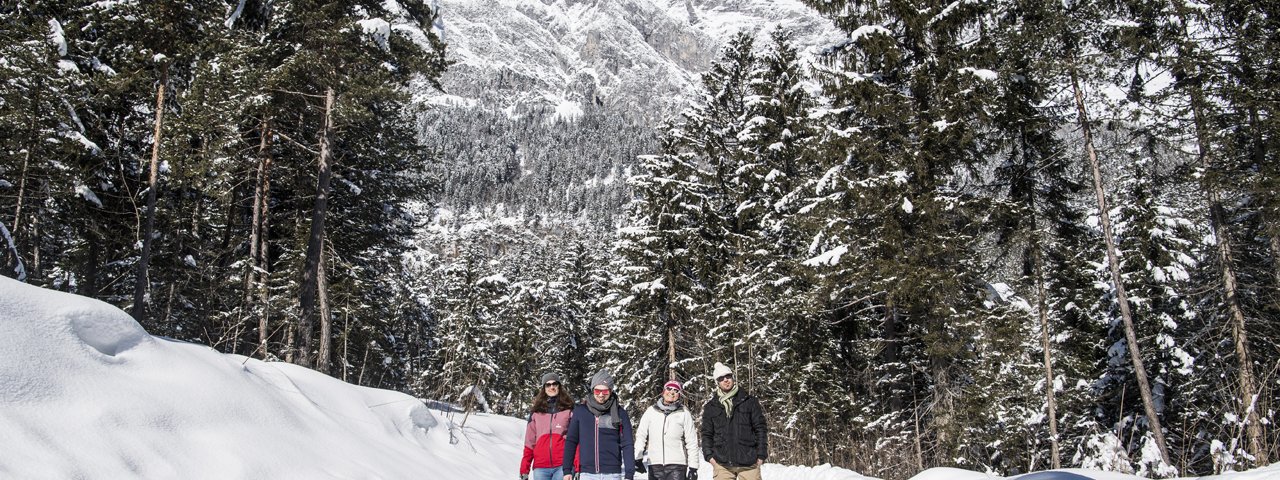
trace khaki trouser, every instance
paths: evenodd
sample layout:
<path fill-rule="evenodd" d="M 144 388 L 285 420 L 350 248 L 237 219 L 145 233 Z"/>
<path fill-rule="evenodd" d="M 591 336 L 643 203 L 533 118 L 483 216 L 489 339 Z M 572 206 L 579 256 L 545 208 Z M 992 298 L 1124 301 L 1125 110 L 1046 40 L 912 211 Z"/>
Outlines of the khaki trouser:
<path fill-rule="evenodd" d="M 713 480 L 761 480 L 761 470 L 759 466 L 745 467 L 725 467 L 718 464 L 713 465 Z"/>

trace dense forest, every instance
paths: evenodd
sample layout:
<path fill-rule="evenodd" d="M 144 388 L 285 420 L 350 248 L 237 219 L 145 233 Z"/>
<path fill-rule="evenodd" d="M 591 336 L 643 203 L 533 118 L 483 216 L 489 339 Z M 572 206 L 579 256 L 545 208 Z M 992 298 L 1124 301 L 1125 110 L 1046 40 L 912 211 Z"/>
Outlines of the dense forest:
<path fill-rule="evenodd" d="M 835 464 L 877 477 L 900 478 L 932 466 L 955 466 L 1005 475 L 1057 467 L 1088 467 L 1156 477 L 1198 475 L 1268 464 L 1280 456 L 1277 406 L 1280 348 L 1280 94 L 1280 9 L 1268 2 L 925 0 L 906 2 L 807 0 L 849 35 L 808 62 L 782 29 L 765 38 L 736 35 L 703 78 L 692 108 L 651 126 L 652 113 L 592 107 L 581 117 L 419 105 L 412 94 L 436 87 L 448 64 L 432 10 L 418 1 L 299 1 L 89 2 L 17 0 L 0 6 L 0 235 L 5 276 L 100 299 L 127 310 L 152 334 L 210 345 L 219 351 L 303 364 L 347 381 L 521 417 L 542 371 L 560 370 L 577 397 L 594 368 L 611 367 L 625 403 L 639 412 L 671 377 L 686 382 L 692 404 L 709 399 L 711 364 L 729 362 L 768 412 L 774 463 Z"/>

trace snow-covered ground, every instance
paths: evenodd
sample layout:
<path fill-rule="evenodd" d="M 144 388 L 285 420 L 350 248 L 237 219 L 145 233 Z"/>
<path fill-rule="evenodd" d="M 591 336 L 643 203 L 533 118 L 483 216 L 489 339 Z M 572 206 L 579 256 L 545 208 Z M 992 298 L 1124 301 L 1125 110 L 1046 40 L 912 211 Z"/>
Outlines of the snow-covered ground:
<path fill-rule="evenodd" d="M 37 288 L 0 276 L 0 479 L 430 479 L 515 480 L 523 437 L 524 420 L 508 417 L 464 414 L 432 409 L 404 394 L 355 386 L 300 367 L 217 353 L 209 347 L 152 337 L 121 310 L 96 300 Z M 767 464 L 762 475 L 769 480 L 854 480 L 867 478 L 851 471 L 829 466 L 808 467 Z M 961 480 L 999 478 L 962 470 L 933 468 L 915 477 L 920 480 Z M 1280 464 L 1264 469 L 1212 478 L 1251 480 L 1280 478 Z M 1133 479 L 1127 475 L 1071 470 L 1074 474 L 1098 480 Z M 704 466 L 699 478 L 711 478 L 710 469 Z M 1027 480 L 1053 471 L 1018 477 Z"/>

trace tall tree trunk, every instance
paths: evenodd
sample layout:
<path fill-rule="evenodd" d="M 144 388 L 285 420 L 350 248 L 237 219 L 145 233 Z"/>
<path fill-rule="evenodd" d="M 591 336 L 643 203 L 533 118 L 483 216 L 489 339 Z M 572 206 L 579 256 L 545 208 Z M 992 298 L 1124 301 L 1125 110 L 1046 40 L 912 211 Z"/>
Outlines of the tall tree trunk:
<path fill-rule="evenodd" d="M 335 98 L 334 89 L 326 88 L 324 121 L 320 136 L 320 153 L 318 163 L 318 179 L 305 260 L 305 266 L 300 299 L 301 312 L 297 332 L 299 340 L 298 364 L 307 367 L 313 366 L 310 354 L 313 334 L 313 317 L 316 313 L 316 297 L 319 292 L 326 219 L 328 196 L 331 178 L 330 158 L 331 152 L 330 138 L 332 127 L 332 111 Z"/>
<path fill-rule="evenodd" d="M 1046 281 L 1043 272 L 1043 254 L 1041 250 L 1041 243 L 1037 235 L 1036 239 L 1033 243 L 1033 259 L 1035 271 L 1037 292 L 1037 307 L 1040 324 L 1046 387 L 1046 405 L 1049 423 L 1051 446 L 1051 462 L 1054 469 L 1061 469 L 1060 447 L 1056 414 L 1056 396 L 1052 363 L 1052 348 L 1050 330 L 1047 313 L 1047 297 L 1045 285 Z"/>
<path fill-rule="evenodd" d="M 251 221 L 250 244 L 250 265 L 246 273 L 243 303 L 247 311 L 252 311 L 251 304 L 265 280 L 265 233 L 263 227 L 266 212 L 269 182 L 268 178 L 271 160 L 267 147 L 270 130 L 268 121 L 264 120 L 260 128 L 260 142 L 258 154 L 259 159 L 256 178 Z M 259 337 L 258 356 L 265 359 L 268 354 L 269 325 L 267 316 L 259 313 L 258 331 Z M 266 304 L 258 304 L 259 309 L 266 309 Z"/>
<path fill-rule="evenodd" d="M 328 293 L 326 258 L 323 247 L 317 274 L 317 294 L 320 322 L 320 334 L 316 365 L 316 369 L 322 373 L 329 373 L 331 364 L 332 332 L 332 319 Z"/>
<path fill-rule="evenodd" d="M 1172 467 L 1161 423 L 1155 409 L 1149 382 L 1137 340 L 1131 311 L 1121 274 L 1099 163 L 1094 146 L 1089 120 L 1073 58 L 1072 60 L 1071 81 L 1077 109 L 1079 123 L 1082 129 L 1086 151 L 1091 168 L 1109 266 L 1123 323 L 1126 341 L 1149 425 L 1164 463 Z"/>
<path fill-rule="evenodd" d="M 1273 231 L 1270 235 L 1270 246 L 1272 262 L 1272 266 L 1274 273 L 1273 296 L 1277 309 L 1280 309 L 1280 231 Z"/>
<path fill-rule="evenodd" d="M 264 180 L 263 190 L 267 194 L 262 200 L 262 213 L 261 218 L 259 255 L 261 259 L 261 270 L 258 277 L 259 314 L 260 342 L 261 353 L 264 359 L 270 354 L 269 347 L 270 335 L 268 331 L 271 308 L 269 284 L 271 280 L 271 267 L 269 247 L 270 229 L 270 211 L 269 206 L 270 178 L 269 174 Z M 269 170 L 270 161 L 267 166 Z"/>
<path fill-rule="evenodd" d="M 43 77 L 36 76 L 37 85 L 33 90 L 28 124 L 29 132 L 20 170 L 14 217 L 11 234 L 14 245 L 12 253 L 15 257 L 9 266 L 15 269 L 23 263 L 21 253 L 25 247 L 23 223 L 22 217 L 25 198 L 28 173 L 30 162 L 39 143 L 38 120 L 40 112 L 39 108 L 43 91 Z M 33 244 L 33 248 L 38 248 L 38 238 Z"/>
<path fill-rule="evenodd" d="M 348 379 L 349 353 L 349 339 L 350 329 L 349 316 L 350 312 L 349 301 L 348 301 L 346 310 L 344 313 L 343 349 L 342 356 L 342 364 L 341 368 L 342 372 L 341 378 L 345 383 Z M 416 369 L 411 371 L 416 371 Z"/>
<path fill-rule="evenodd" d="M 666 330 L 667 350 L 667 380 L 679 380 L 674 366 L 676 365 L 676 345 L 675 324 L 673 318 L 668 308 L 664 293 L 663 307 L 658 310 L 659 317 Z"/>
<path fill-rule="evenodd" d="M 99 238 L 101 238 L 91 226 L 84 233 L 84 237 L 87 244 L 88 253 L 88 257 L 85 264 L 84 283 L 84 296 L 94 298 L 98 297 L 100 281 L 99 280 L 99 269 L 101 250 Z"/>
<path fill-rule="evenodd" d="M 1193 58 L 1187 58 L 1198 46 L 1193 43 L 1188 24 L 1189 15 L 1185 4 L 1172 0 L 1170 4 L 1177 16 L 1183 29 L 1178 52 L 1177 62 L 1189 77 L 1188 81 L 1180 81 L 1180 87 L 1184 86 L 1189 95 L 1197 144 L 1197 156 L 1202 169 L 1201 186 L 1207 198 L 1210 215 L 1210 223 L 1214 236 L 1227 307 L 1231 321 L 1231 331 L 1237 359 L 1239 363 L 1238 379 L 1241 408 L 1246 424 L 1246 433 L 1250 451 L 1258 465 L 1269 465 L 1267 449 L 1264 444 L 1261 421 L 1257 407 L 1257 383 L 1249 350 L 1244 312 L 1239 300 L 1237 277 L 1234 270 L 1234 261 L 1222 203 L 1214 161 L 1209 153 L 1214 147 L 1205 113 L 1208 106 L 1201 84 L 1202 70 Z"/>
<path fill-rule="evenodd" d="M 144 227 L 142 234 L 142 252 L 136 269 L 132 313 L 133 318 L 144 324 L 146 313 L 146 298 L 149 285 L 148 270 L 152 246 L 152 240 L 155 223 L 155 213 L 158 184 L 158 168 L 162 129 L 165 94 L 165 87 L 167 83 L 168 65 L 161 67 L 161 77 L 157 89 L 155 122 L 153 147 L 150 162 L 148 187 Z"/>

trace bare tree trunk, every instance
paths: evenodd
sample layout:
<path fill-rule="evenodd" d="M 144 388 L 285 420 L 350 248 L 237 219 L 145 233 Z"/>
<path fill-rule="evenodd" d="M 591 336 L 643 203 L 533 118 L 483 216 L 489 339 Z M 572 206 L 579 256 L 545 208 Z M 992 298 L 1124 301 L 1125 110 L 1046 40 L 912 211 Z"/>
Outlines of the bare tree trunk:
<path fill-rule="evenodd" d="M 1071 75 L 1072 86 L 1080 124 L 1083 132 L 1086 151 L 1091 168 L 1109 266 L 1122 319 L 1127 344 L 1148 422 L 1164 463 L 1172 466 L 1160 420 L 1155 409 L 1150 387 L 1137 340 L 1130 307 L 1120 271 L 1119 261 L 1114 242 L 1113 233 L 1098 159 L 1094 147 L 1089 119 L 1073 60 Z"/>
<path fill-rule="evenodd" d="M 12 251 L 14 258 L 10 266 L 15 266 L 22 263 L 21 257 L 22 245 L 21 237 L 22 213 L 24 203 L 27 174 L 31 152 L 35 142 L 33 141 L 28 147 L 22 161 L 13 224 L 13 229 L 11 233 L 14 243 L 14 247 Z"/>
<path fill-rule="evenodd" d="M 666 305 L 658 311 L 658 313 L 661 321 L 665 327 L 666 331 L 667 349 L 667 380 L 678 380 L 676 371 L 674 366 L 676 363 L 676 344 L 675 327 L 671 314 Z"/>
<path fill-rule="evenodd" d="M 14 242 L 12 253 L 15 257 L 10 266 L 15 267 L 23 263 L 21 253 L 25 248 L 23 240 L 24 233 L 22 219 L 29 165 L 35 150 L 39 144 L 39 134 L 37 126 L 41 97 L 43 90 L 43 78 L 37 78 L 37 85 L 32 94 L 32 100 L 28 124 L 29 134 L 20 170 L 14 217 L 11 234 Z M 38 241 L 34 242 L 33 248 L 38 249 Z"/>
<path fill-rule="evenodd" d="M 300 338 L 300 348 L 297 364 L 310 368 L 313 364 L 310 356 L 313 328 L 312 318 L 316 312 L 316 298 L 321 287 L 322 262 L 328 194 L 331 179 L 330 156 L 330 138 L 332 127 L 332 111 L 335 98 L 334 90 L 330 87 L 326 89 L 324 122 L 320 136 L 320 153 L 318 163 L 318 179 L 305 260 L 305 266 L 300 299 L 301 312 L 297 334 Z"/>
<path fill-rule="evenodd" d="M 257 170 L 251 223 L 250 244 L 250 265 L 246 274 L 243 303 L 247 311 L 256 293 L 260 294 L 260 290 L 265 282 L 265 234 L 264 227 L 266 213 L 269 181 L 268 177 L 271 159 L 267 149 L 270 130 L 268 121 L 264 120 L 260 128 L 259 162 Z M 266 358 L 268 354 L 269 327 L 268 316 L 260 313 L 258 328 L 259 334 L 258 354 L 260 358 Z M 259 305 L 259 309 L 266 309 L 265 303 Z"/>
<path fill-rule="evenodd" d="M 1047 297 L 1043 272 L 1043 256 L 1040 250 L 1041 246 L 1038 236 L 1034 244 L 1034 259 L 1037 290 L 1037 308 L 1042 332 L 1041 336 L 1046 386 L 1046 401 L 1050 432 L 1052 468 L 1061 469 L 1060 448 L 1056 414 L 1056 396 L 1052 363 L 1052 348 L 1049 322 L 1047 316 Z"/>
<path fill-rule="evenodd" d="M 13 225 L 14 225 L 13 231 L 16 236 L 20 227 L 23 205 L 24 207 L 25 190 L 29 161 L 31 157 L 31 149 L 28 147 L 22 161 L 20 172 L 19 183 L 17 194 Z"/>
<path fill-rule="evenodd" d="M 140 322 L 144 322 L 146 314 L 146 295 L 149 288 L 148 270 L 152 246 L 152 240 L 155 223 L 155 213 L 158 185 L 158 168 L 162 129 L 165 94 L 165 87 L 167 83 L 168 69 L 167 65 L 162 67 L 160 81 L 157 88 L 155 126 L 152 153 L 150 163 L 145 225 L 142 234 L 142 250 L 135 276 L 135 283 L 132 312 L 134 319 Z"/>
<path fill-rule="evenodd" d="M 42 260 L 40 244 L 37 240 L 30 245 L 32 260 L 27 272 L 28 279 L 35 279 L 42 278 Z M 42 216 L 38 215 L 31 216 L 31 236 L 28 238 L 37 239 L 41 238 Z M 41 190 L 44 199 L 52 198 L 48 180 L 41 180 Z"/>
<path fill-rule="evenodd" d="M 1270 244 L 1271 254 L 1275 279 L 1273 296 L 1278 308 L 1280 308 L 1280 232 L 1273 232 L 1270 236 Z"/>
<path fill-rule="evenodd" d="M 294 363 L 296 348 L 295 350 L 296 342 L 296 325 L 292 322 L 288 322 L 286 329 L 286 343 L 284 351 L 285 353 L 285 362 L 290 363 Z"/>
<path fill-rule="evenodd" d="M 345 383 L 348 379 L 349 353 L 349 337 L 350 331 L 349 316 L 350 310 L 348 301 L 347 310 L 344 314 L 343 350 L 342 357 L 342 374 L 341 378 Z"/>
<path fill-rule="evenodd" d="M 269 237 L 270 221 L 269 194 L 262 199 L 262 210 L 260 234 L 260 242 L 259 255 L 261 259 L 261 271 L 258 277 L 259 315 L 260 341 L 260 349 L 264 359 L 270 355 L 269 344 L 270 336 L 268 327 L 271 310 L 270 294 L 271 268 L 269 253 Z M 270 177 L 266 176 L 264 186 L 264 192 L 270 192 Z"/>
<path fill-rule="evenodd" d="M 326 258 L 323 247 L 317 274 L 317 292 L 320 321 L 320 334 L 316 365 L 316 370 L 327 374 L 330 370 L 332 323 L 331 311 L 329 302 L 326 265 Z"/>
<path fill-rule="evenodd" d="M 99 262 L 101 248 L 98 239 L 99 237 L 91 226 L 84 233 L 88 251 L 88 258 L 85 265 L 84 295 L 91 298 L 97 298 L 99 290 Z"/>

